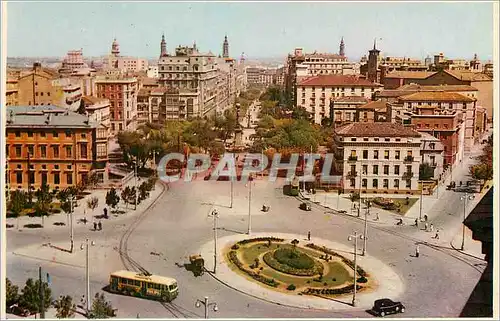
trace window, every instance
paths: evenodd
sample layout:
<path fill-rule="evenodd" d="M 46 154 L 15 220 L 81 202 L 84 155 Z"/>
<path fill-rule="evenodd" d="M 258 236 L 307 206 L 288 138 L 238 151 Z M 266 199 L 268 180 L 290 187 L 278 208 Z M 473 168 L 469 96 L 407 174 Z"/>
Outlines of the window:
<path fill-rule="evenodd" d="M 367 187 L 367 179 L 363 179 L 362 182 L 362 187 L 365 188 Z"/>
<path fill-rule="evenodd" d="M 351 157 L 356 157 L 356 150 L 351 150 Z"/>
<path fill-rule="evenodd" d="M 16 131 L 15 133 L 15 137 L 19 137 L 17 138 L 21 137 L 21 132 L 20 131 Z"/>
<path fill-rule="evenodd" d="M 384 175 L 389 175 L 389 165 L 384 165 L 383 171 L 384 173 Z"/>
<path fill-rule="evenodd" d="M 15 147 L 15 151 L 16 157 L 21 157 L 21 147 L 20 145 L 16 145 Z"/>
<path fill-rule="evenodd" d="M 363 141 L 369 141 L 369 139 L 367 138 L 363 138 Z"/>
<path fill-rule="evenodd" d="M 58 173 L 53 173 L 53 183 L 57 185 L 60 184 L 60 174 Z"/>
<path fill-rule="evenodd" d="M 374 175 L 378 175 L 378 165 L 373 165 L 373 173 Z"/>
<path fill-rule="evenodd" d="M 374 141 L 379 141 L 379 138 L 374 138 Z"/>
<path fill-rule="evenodd" d="M 54 131 L 52 134 L 53 138 L 58 138 L 58 132 Z"/>
<path fill-rule="evenodd" d="M 54 145 L 52 146 L 53 152 L 53 157 L 58 158 L 59 156 L 59 147 L 58 145 Z"/>
<path fill-rule="evenodd" d="M 47 165 L 46 164 L 42 164 L 42 169 L 45 170 L 47 169 Z"/>
<path fill-rule="evenodd" d="M 368 150 L 363 150 L 363 159 L 368 159 Z"/>
<path fill-rule="evenodd" d="M 41 174 L 41 181 L 42 185 L 49 183 L 47 181 L 47 173 L 43 172 Z"/>
<path fill-rule="evenodd" d="M 355 187 L 355 179 L 350 179 L 350 187 Z"/>
<path fill-rule="evenodd" d="M 385 138 L 385 142 L 390 142 L 390 138 Z"/>
<path fill-rule="evenodd" d="M 71 133 L 69 130 L 65 132 L 67 138 L 71 137 Z"/>
<path fill-rule="evenodd" d="M 368 171 L 368 165 L 362 165 L 362 173 L 363 175 L 367 175 Z"/>
<path fill-rule="evenodd" d="M 399 160 L 400 158 L 400 151 L 398 150 L 396 151 L 395 152 L 395 159 Z"/>
<path fill-rule="evenodd" d="M 410 157 L 412 156 L 412 151 L 410 150 L 407 151 L 407 156 L 411 156 Z"/>
<path fill-rule="evenodd" d="M 66 181 L 68 185 L 72 185 L 73 183 L 73 177 L 72 173 L 66 173 Z"/>
<path fill-rule="evenodd" d="M 86 134 L 84 133 L 82 133 L 81 136 L 82 139 L 85 139 L 86 138 Z"/>
<path fill-rule="evenodd" d="M 429 145 L 430 149 L 435 149 L 435 143 L 430 143 Z"/>
<path fill-rule="evenodd" d="M 40 92 L 40 95 L 43 96 L 45 94 L 42 92 Z"/>
<path fill-rule="evenodd" d="M 465 103 L 464 102 L 462 108 L 465 109 L 467 108 L 467 104 Z"/>
<path fill-rule="evenodd" d="M 36 182 L 35 178 L 35 174 L 34 171 L 33 171 L 30 169 L 29 173 L 28 173 L 30 181 L 28 181 L 32 184 L 35 184 Z"/>
<path fill-rule="evenodd" d="M 16 183 L 18 184 L 22 184 L 23 182 L 23 173 L 21 172 L 17 172 L 16 175 Z"/>
<path fill-rule="evenodd" d="M 399 165 L 395 165 L 394 168 L 394 173 L 395 175 L 399 175 L 400 171 L 400 167 Z"/>
<path fill-rule="evenodd" d="M 72 146 L 66 146 L 66 157 L 70 158 L 71 156 L 72 158 Z"/>
<path fill-rule="evenodd" d="M 34 132 L 28 131 L 27 135 L 28 133 L 28 137 L 33 137 L 33 133 Z"/>
<path fill-rule="evenodd" d="M 373 179 L 372 184 L 373 188 L 378 188 L 378 179 Z"/>
<path fill-rule="evenodd" d="M 40 146 L 40 153 L 42 158 L 46 158 L 47 156 L 47 150 L 46 146 L 42 146 L 44 145 Z"/>
<path fill-rule="evenodd" d="M 81 145 L 80 149 L 81 153 L 80 157 L 83 158 L 87 158 L 87 144 L 81 144 Z"/>
<path fill-rule="evenodd" d="M 395 179 L 394 182 L 394 188 L 399 189 L 399 179 Z"/>
<path fill-rule="evenodd" d="M 384 188 L 388 188 L 389 186 L 389 180 L 388 179 L 384 179 L 383 182 L 383 186 Z"/>
<path fill-rule="evenodd" d="M 407 180 L 406 183 L 406 188 L 410 189 L 411 187 L 411 180 Z"/>
<path fill-rule="evenodd" d="M 28 145 L 27 149 L 29 154 L 33 156 L 34 154 L 34 146 L 32 145 Z"/>
<path fill-rule="evenodd" d="M 377 150 L 375 150 L 373 155 L 374 159 L 378 159 L 379 157 L 379 151 Z"/>
<path fill-rule="evenodd" d="M 384 159 L 387 159 L 385 160 L 389 159 L 389 150 L 385 150 L 384 153 Z"/>
<path fill-rule="evenodd" d="M 42 131 L 41 133 L 40 131 L 40 137 L 46 137 L 46 133 Z"/>
<path fill-rule="evenodd" d="M 406 168 L 406 170 L 409 174 L 412 170 L 412 166 L 411 165 L 407 165 Z"/>

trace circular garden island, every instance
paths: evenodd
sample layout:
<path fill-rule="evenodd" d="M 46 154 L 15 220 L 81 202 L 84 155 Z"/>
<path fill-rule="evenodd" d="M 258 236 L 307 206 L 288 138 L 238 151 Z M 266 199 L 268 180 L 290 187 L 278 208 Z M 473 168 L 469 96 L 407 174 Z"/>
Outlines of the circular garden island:
<path fill-rule="evenodd" d="M 354 262 L 328 248 L 311 243 L 302 244 L 296 239 L 292 240 L 270 237 L 260 237 L 239 241 L 226 249 L 225 257 L 230 268 L 252 280 L 277 291 L 286 292 L 299 295 L 311 295 L 331 297 L 352 293 L 354 289 Z M 357 291 L 365 291 L 375 286 L 369 275 L 358 264 L 357 269 Z"/>

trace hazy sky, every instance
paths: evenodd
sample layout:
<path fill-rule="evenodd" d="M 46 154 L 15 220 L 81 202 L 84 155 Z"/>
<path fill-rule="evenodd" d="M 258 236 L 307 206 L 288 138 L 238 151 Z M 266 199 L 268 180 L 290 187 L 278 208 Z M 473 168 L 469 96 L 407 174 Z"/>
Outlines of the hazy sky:
<path fill-rule="evenodd" d="M 195 41 L 200 50 L 221 54 L 224 35 L 228 35 L 231 56 L 238 57 L 243 51 L 249 58 L 284 56 L 296 47 L 302 47 L 306 52 L 317 51 L 338 52 L 340 37 L 344 37 L 347 56 L 357 59 L 366 53 L 373 45 L 374 38 L 379 38 L 378 47 L 386 55 L 422 58 L 427 55 L 442 52 L 449 58 L 471 58 L 476 52 L 481 60 L 493 59 L 493 3 L 260 3 L 167 3 L 119 2 L 109 2 L 63 3 L 59 2 L 39 3 L 9 3 L 7 7 L 8 17 L 8 56 L 64 56 L 68 50 L 83 48 L 85 56 L 103 55 L 109 52 L 113 38 L 117 38 L 123 55 L 154 57 L 159 56 L 161 35 L 165 33 L 168 52 L 179 44 L 190 45 Z"/>

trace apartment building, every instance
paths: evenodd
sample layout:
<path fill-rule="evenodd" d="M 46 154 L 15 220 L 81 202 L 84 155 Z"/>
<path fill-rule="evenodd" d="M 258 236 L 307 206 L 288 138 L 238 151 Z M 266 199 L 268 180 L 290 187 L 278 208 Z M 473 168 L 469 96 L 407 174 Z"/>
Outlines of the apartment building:
<path fill-rule="evenodd" d="M 304 80 L 297 85 L 296 97 L 298 97 L 297 105 L 304 108 L 313 115 L 315 123 L 320 124 L 325 117 L 329 119 L 330 115 L 329 101 L 338 98 L 350 96 L 354 96 L 363 97 L 370 100 L 375 93 L 383 87 L 379 84 L 369 81 L 365 78 L 353 75 L 322 75 L 309 78 Z"/>
<path fill-rule="evenodd" d="M 99 146 L 96 142 L 99 138 L 96 129 L 99 125 L 91 121 L 89 117 L 72 112 L 63 108 L 50 106 L 7 106 L 6 138 L 7 172 L 7 183 L 10 189 L 28 189 L 29 185 L 33 190 L 38 188 L 44 183 L 48 184 L 51 189 L 60 189 L 77 184 L 86 178 L 91 172 L 95 171 L 103 182 L 107 179 L 106 167 L 108 160 L 107 151 L 107 142 Z"/>
<path fill-rule="evenodd" d="M 385 122 L 376 122 L 374 123 L 353 123 L 335 129 L 334 138 L 335 167 L 337 172 L 342 173 L 343 179 L 342 186 L 345 193 L 359 192 L 364 193 L 389 194 L 415 194 L 420 193 L 418 185 L 419 166 L 421 162 L 420 150 L 421 146 L 421 134 L 404 125 Z"/>
<path fill-rule="evenodd" d="M 147 59 L 140 58 L 136 57 L 128 57 L 120 56 L 117 60 L 117 68 L 126 72 L 139 72 L 143 71 L 147 72 L 148 70 L 148 66 L 149 64 Z"/>
<path fill-rule="evenodd" d="M 444 169 L 444 147 L 443 143 L 439 139 L 432 135 L 424 132 L 420 132 L 421 136 L 421 141 L 422 145 L 420 150 L 422 158 L 422 164 L 426 163 L 434 169 L 432 179 L 441 179 Z"/>
<path fill-rule="evenodd" d="M 271 85 L 275 83 L 277 68 L 251 67 L 247 67 L 245 71 L 246 72 L 248 84 L 253 85 L 261 85 L 266 87 Z"/>
<path fill-rule="evenodd" d="M 345 96 L 339 97 L 331 98 L 330 103 L 330 109 L 329 114 L 333 113 L 334 116 L 333 119 L 335 126 L 339 126 L 345 124 L 356 121 L 357 108 L 364 105 L 370 101 L 369 99 L 363 96 Z"/>
<path fill-rule="evenodd" d="M 137 105 L 138 83 L 136 78 L 120 77 L 108 77 L 97 77 L 95 82 L 96 88 L 96 93 L 98 98 L 108 99 L 110 103 L 111 129 L 111 133 L 114 135 L 123 130 L 135 130 L 137 127 Z"/>
<path fill-rule="evenodd" d="M 19 104 L 18 97 L 18 80 L 13 78 L 8 78 L 7 80 L 6 93 L 6 106 L 17 105 Z"/>

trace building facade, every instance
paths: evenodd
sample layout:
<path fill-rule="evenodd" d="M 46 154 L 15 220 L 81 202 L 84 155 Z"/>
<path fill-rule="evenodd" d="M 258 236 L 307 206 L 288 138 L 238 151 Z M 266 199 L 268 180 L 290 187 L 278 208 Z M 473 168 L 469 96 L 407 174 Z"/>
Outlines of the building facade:
<path fill-rule="evenodd" d="M 8 78 L 7 80 L 6 93 L 6 106 L 17 105 L 19 104 L 18 95 L 18 80 L 13 78 Z"/>
<path fill-rule="evenodd" d="M 334 135 L 334 147 L 336 171 L 343 174 L 342 186 L 345 194 L 353 192 L 383 194 L 416 194 L 420 193 L 418 185 L 419 166 L 421 162 L 420 150 L 421 146 L 421 135 L 417 132 L 400 124 L 385 122 L 377 123 L 354 123 L 337 128 Z"/>
<path fill-rule="evenodd" d="M 371 82 L 364 78 L 352 75 L 322 75 L 305 79 L 297 85 L 297 90 L 296 94 L 298 101 L 297 106 L 300 106 L 313 115 L 315 123 L 320 124 L 325 117 L 330 119 L 330 110 L 329 102 L 334 99 L 343 97 L 352 96 L 363 97 L 367 99 L 371 99 L 375 92 L 381 89 L 382 85 Z"/>
<path fill-rule="evenodd" d="M 37 189 L 44 183 L 48 184 L 51 189 L 60 189 L 77 184 L 86 178 L 91 172 L 95 171 L 101 179 L 105 180 L 107 176 L 106 169 L 108 160 L 107 153 L 107 143 L 101 154 L 97 149 L 96 140 L 98 139 L 96 129 L 98 125 L 85 116 L 54 106 L 16 106 L 7 108 L 6 140 L 7 170 L 7 183 L 10 189 Z"/>
<path fill-rule="evenodd" d="M 421 136 L 421 141 L 422 145 L 421 148 L 422 164 L 427 164 L 433 168 L 433 175 L 430 179 L 441 179 L 444 168 L 444 146 L 440 140 L 434 136 L 428 133 L 420 132 Z"/>

